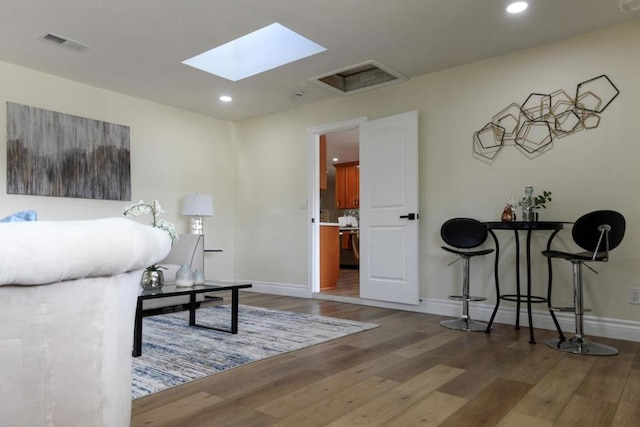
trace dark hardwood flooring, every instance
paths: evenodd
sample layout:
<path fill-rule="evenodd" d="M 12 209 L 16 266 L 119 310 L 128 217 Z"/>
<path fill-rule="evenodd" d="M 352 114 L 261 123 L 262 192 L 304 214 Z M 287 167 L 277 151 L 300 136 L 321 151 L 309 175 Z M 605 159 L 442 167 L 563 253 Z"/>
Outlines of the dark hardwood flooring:
<path fill-rule="evenodd" d="M 340 270 L 339 277 L 335 288 L 323 290 L 321 294 L 359 298 L 359 269 L 340 269 Z"/>
<path fill-rule="evenodd" d="M 620 355 L 609 357 L 576 356 L 545 347 L 544 340 L 556 336 L 552 331 L 536 330 L 539 344 L 529 345 L 527 327 L 516 331 L 512 326 L 497 324 L 491 334 L 448 330 L 438 324 L 444 317 L 325 300 L 305 299 L 241 292 L 240 303 L 244 304 L 377 323 L 378 328 L 243 366 L 133 401 L 132 420 L 133 426 L 401 426 L 640 426 L 640 343 L 609 339 L 597 340 L 620 349 Z"/>

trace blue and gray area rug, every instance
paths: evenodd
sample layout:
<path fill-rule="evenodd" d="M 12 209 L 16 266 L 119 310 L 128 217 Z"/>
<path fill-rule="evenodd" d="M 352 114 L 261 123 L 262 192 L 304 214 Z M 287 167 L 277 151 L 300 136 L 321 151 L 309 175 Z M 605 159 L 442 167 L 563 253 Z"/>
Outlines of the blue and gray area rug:
<path fill-rule="evenodd" d="M 374 328 L 378 325 L 308 314 L 272 310 L 240 304 L 239 315 L 239 333 L 235 335 L 202 328 L 188 326 L 188 311 L 147 317 L 143 319 L 143 341 L 142 356 L 133 360 L 132 398 L 134 399 L 245 364 Z M 230 328 L 230 306 L 223 305 L 202 308 L 197 311 L 197 324 L 223 328 Z"/>

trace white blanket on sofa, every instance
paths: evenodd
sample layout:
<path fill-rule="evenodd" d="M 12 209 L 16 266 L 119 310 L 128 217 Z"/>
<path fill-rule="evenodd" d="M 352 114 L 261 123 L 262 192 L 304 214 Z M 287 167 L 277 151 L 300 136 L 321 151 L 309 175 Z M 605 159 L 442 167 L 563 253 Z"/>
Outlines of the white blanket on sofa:
<path fill-rule="evenodd" d="M 162 259 L 168 254 L 171 247 L 171 240 L 166 232 L 125 218 L 105 218 L 99 219 L 68 221 L 36 221 L 4 223 L 0 224 L 0 285 L 31 285 L 51 283 L 67 280 L 94 277 L 111 276 L 130 271 L 140 270 Z"/>
<path fill-rule="evenodd" d="M 170 251 L 171 241 L 166 232 L 125 218 L 109 218 L 92 220 L 49 222 L 17 222 L 0 224 L 0 367 L 0 426 L 54 427 L 128 427 L 131 420 L 131 353 L 136 302 L 142 269 L 165 258 Z"/>

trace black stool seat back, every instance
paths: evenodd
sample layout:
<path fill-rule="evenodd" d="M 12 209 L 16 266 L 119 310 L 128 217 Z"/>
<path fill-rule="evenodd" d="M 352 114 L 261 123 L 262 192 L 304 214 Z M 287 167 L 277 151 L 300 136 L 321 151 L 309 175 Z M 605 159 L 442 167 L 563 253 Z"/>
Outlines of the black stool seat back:
<path fill-rule="evenodd" d="M 601 252 L 614 249 L 622 242 L 625 233 L 626 225 L 624 216 L 618 212 L 610 210 L 598 210 L 586 214 L 580 217 L 575 223 L 572 230 L 572 236 L 576 244 L 585 250 L 592 252 Z M 598 229 L 602 225 L 607 225 L 611 227 L 608 233 L 608 248 L 605 241 L 601 240 L 602 231 Z"/>
<path fill-rule="evenodd" d="M 488 232 L 485 224 L 477 220 L 469 218 L 454 218 L 445 222 L 441 228 L 441 236 L 444 242 L 453 247 L 467 249 L 477 247 L 484 243 L 488 236 Z"/>

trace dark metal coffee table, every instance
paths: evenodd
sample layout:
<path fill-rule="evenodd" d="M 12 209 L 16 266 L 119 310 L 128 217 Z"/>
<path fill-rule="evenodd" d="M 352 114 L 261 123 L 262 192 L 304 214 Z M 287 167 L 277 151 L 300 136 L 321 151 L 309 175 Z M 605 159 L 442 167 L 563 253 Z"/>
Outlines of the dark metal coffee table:
<path fill-rule="evenodd" d="M 189 325 L 191 326 L 212 329 L 233 334 L 237 334 L 238 330 L 238 301 L 239 289 L 251 288 L 252 284 L 245 283 L 223 282 L 206 281 L 204 285 L 198 285 L 191 287 L 177 287 L 171 283 L 165 284 L 161 289 L 155 290 L 145 290 L 141 289 L 138 296 L 137 303 L 134 328 L 133 357 L 140 357 L 142 349 L 143 300 L 161 298 L 185 295 L 189 295 L 190 300 L 189 305 Z M 232 290 L 231 313 L 231 325 L 230 329 L 223 329 L 202 325 L 196 324 L 196 311 L 198 304 L 196 304 L 196 295 L 199 293 L 206 293 L 223 291 Z"/>

